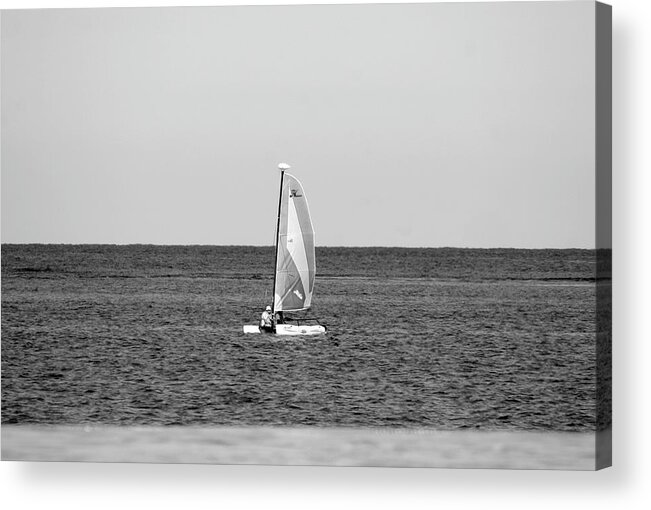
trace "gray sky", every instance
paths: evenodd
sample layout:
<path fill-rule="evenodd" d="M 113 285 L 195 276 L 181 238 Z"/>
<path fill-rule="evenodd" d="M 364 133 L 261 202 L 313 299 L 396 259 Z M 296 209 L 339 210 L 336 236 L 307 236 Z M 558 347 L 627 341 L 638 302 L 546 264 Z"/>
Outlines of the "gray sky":
<path fill-rule="evenodd" d="M 279 175 L 276 165 L 286 160 L 303 184 L 310 203 L 318 246 L 594 247 L 594 3 L 588 2 L 515 3 L 47 10 L 2 12 L 2 75 L 2 242 L 208 244 L 273 244 Z"/>

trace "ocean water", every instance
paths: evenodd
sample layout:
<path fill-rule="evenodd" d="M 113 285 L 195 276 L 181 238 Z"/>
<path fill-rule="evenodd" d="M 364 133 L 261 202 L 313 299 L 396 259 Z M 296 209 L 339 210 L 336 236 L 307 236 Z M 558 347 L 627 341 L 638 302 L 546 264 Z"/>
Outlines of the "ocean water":
<path fill-rule="evenodd" d="M 243 335 L 242 324 L 256 324 L 262 309 L 270 302 L 273 256 L 271 247 L 2 245 L 2 424 L 257 426 L 373 427 L 542 431 L 594 431 L 596 423 L 595 252 L 590 250 L 501 250 L 364 248 L 317 248 L 317 281 L 311 316 L 316 316 L 330 328 L 327 336 L 280 338 L 264 335 Z"/>

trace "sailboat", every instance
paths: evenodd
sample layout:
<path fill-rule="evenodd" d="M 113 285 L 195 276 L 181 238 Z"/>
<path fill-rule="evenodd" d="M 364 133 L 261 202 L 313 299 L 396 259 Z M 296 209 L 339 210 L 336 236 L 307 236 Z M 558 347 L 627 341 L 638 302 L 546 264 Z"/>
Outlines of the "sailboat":
<path fill-rule="evenodd" d="M 279 313 L 284 316 L 285 312 L 305 311 L 310 308 L 314 291 L 315 271 L 315 254 L 314 231 L 304 190 L 297 178 L 287 172 L 291 167 L 282 162 L 278 167 L 281 172 L 277 223 L 275 245 L 275 267 L 274 271 L 272 316 L 277 317 Z M 282 322 L 275 323 L 274 334 L 279 335 L 317 335 L 327 332 L 324 325 L 310 323 L 316 319 L 290 319 L 286 316 Z M 243 325 L 243 333 L 261 333 L 261 328 L 256 325 Z"/>

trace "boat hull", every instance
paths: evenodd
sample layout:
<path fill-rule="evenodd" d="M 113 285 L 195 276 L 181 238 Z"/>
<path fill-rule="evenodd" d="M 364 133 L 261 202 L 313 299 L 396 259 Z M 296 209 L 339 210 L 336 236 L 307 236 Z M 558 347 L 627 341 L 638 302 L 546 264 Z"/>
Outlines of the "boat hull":
<path fill-rule="evenodd" d="M 286 324 L 276 325 L 276 330 L 275 335 L 282 336 L 308 336 L 324 334 L 326 333 L 326 328 L 321 325 L 304 325 Z M 243 325 L 243 332 L 246 334 L 258 334 L 262 332 L 258 326 L 250 325 Z"/>

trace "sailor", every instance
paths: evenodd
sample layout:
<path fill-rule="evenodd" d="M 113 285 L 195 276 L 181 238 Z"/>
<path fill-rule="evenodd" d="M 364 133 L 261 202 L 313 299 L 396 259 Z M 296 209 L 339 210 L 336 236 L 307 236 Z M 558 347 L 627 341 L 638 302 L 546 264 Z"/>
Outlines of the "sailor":
<path fill-rule="evenodd" d="M 260 329 L 266 331 L 273 332 L 274 328 L 273 321 L 273 315 L 271 306 L 266 306 L 265 311 L 261 314 Z"/>

